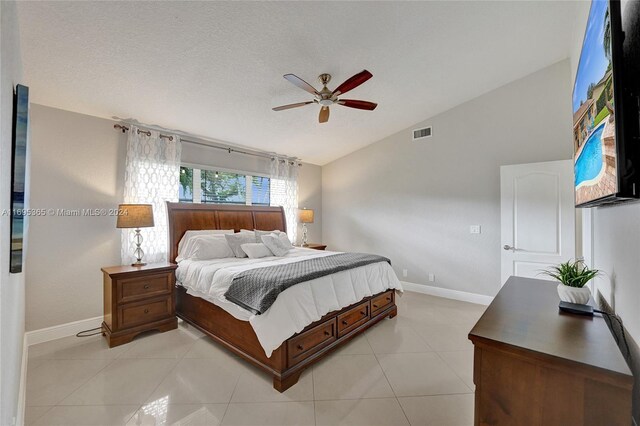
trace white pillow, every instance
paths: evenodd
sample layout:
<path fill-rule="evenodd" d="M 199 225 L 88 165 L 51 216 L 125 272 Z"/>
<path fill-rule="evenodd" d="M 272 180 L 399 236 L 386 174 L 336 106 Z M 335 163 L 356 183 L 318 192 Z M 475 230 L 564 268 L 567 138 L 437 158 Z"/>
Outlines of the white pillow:
<path fill-rule="evenodd" d="M 232 230 L 189 230 L 185 232 L 178 245 L 178 255 L 176 259 L 177 261 L 181 260 L 178 258 L 185 258 L 183 252 L 186 246 L 190 239 L 196 236 L 201 235 L 212 235 L 233 234 L 235 230 L 231 229 Z"/>
<path fill-rule="evenodd" d="M 233 258 L 234 254 L 225 238 L 221 238 L 213 236 L 199 236 L 193 239 L 193 243 L 189 258 L 193 260 L 204 260 L 228 258 Z"/>
<path fill-rule="evenodd" d="M 293 246 L 286 233 L 278 230 L 270 231 L 254 230 L 256 235 L 256 239 L 257 241 L 261 241 L 261 237 L 264 235 L 276 234 L 279 238 L 284 244 L 284 246 L 288 248 L 292 248 Z"/>
<path fill-rule="evenodd" d="M 278 237 L 285 247 L 289 249 L 293 248 L 293 246 L 286 233 L 282 232 L 276 235 L 278 235 Z"/>
<path fill-rule="evenodd" d="M 253 259 L 274 256 L 270 249 L 266 245 L 262 243 L 246 243 L 241 245 L 242 250 L 247 254 L 249 258 Z"/>
<path fill-rule="evenodd" d="M 289 251 L 291 247 L 286 247 L 284 243 L 280 239 L 277 234 L 271 234 L 267 235 L 263 235 L 261 238 L 262 241 L 269 249 L 275 256 L 280 257 L 285 256 Z"/>
<path fill-rule="evenodd" d="M 226 234 L 207 234 L 205 235 L 197 235 L 191 236 L 187 242 L 186 242 L 178 256 L 176 257 L 176 261 L 179 262 L 185 259 L 193 258 L 194 243 L 199 239 L 204 238 L 212 239 L 225 240 L 224 235 Z"/>
<path fill-rule="evenodd" d="M 255 233 L 247 233 L 239 232 L 241 233 L 230 234 L 226 234 L 225 238 L 231 249 L 236 257 L 241 258 L 247 257 L 247 254 L 243 250 L 241 246 L 242 244 L 251 243 L 256 243 Z"/>

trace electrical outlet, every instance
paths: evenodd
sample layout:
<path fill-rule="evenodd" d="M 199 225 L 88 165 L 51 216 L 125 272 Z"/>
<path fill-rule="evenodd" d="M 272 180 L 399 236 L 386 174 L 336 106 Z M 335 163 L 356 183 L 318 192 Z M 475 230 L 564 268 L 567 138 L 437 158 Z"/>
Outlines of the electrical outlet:
<path fill-rule="evenodd" d="M 471 225 L 470 228 L 470 233 L 473 234 L 481 234 L 481 226 L 479 225 Z"/>
<path fill-rule="evenodd" d="M 433 273 L 429 273 L 428 276 L 429 282 L 434 282 L 435 280 L 435 275 Z"/>
<path fill-rule="evenodd" d="M 406 278 L 408 275 L 408 271 L 407 269 L 403 269 L 402 272 L 403 277 Z"/>

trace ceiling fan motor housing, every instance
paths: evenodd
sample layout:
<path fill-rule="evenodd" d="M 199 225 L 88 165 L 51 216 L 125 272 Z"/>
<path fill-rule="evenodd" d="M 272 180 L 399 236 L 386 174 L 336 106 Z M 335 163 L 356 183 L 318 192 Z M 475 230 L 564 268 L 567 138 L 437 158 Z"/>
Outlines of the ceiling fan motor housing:
<path fill-rule="evenodd" d="M 331 75 L 327 73 L 324 73 L 319 75 L 318 79 L 321 83 L 324 87 L 325 86 L 329 83 L 331 79 Z"/>

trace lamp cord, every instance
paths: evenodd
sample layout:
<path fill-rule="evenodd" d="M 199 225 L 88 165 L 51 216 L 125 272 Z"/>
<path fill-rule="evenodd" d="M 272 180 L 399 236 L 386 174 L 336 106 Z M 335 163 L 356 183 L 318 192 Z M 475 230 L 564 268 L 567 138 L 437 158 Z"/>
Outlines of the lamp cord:
<path fill-rule="evenodd" d="M 612 318 L 616 320 L 619 326 L 624 346 L 626 353 L 626 357 L 631 361 L 631 354 L 629 346 L 625 334 L 625 330 L 621 318 L 616 315 L 600 310 L 594 308 L 594 312 L 602 314 L 606 321 L 608 319 L 611 328 L 613 328 Z M 612 333 L 617 346 L 620 347 L 620 342 L 615 332 Z"/>
<path fill-rule="evenodd" d="M 76 334 L 76 337 L 88 337 L 100 334 L 102 334 L 102 327 L 97 327 L 95 328 L 81 331 Z"/>

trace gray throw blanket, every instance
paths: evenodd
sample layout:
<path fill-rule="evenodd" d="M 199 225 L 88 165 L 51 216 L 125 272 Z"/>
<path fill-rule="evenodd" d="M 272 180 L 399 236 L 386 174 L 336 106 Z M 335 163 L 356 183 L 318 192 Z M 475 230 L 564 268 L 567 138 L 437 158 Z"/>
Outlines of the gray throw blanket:
<path fill-rule="evenodd" d="M 376 255 L 357 253 L 339 253 L 332 255 L 309 259 L 296 262 L 253 269 L 242 272 L 235 276 L 225 296 L 230 301 L 249 311 L 259 315 L 267 310 L 275 301 L 279 294 L 293 285 L 342 271 L 378 262 L 386 262 L 391 263 L 388 258 Z"/>

